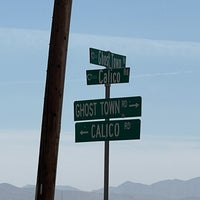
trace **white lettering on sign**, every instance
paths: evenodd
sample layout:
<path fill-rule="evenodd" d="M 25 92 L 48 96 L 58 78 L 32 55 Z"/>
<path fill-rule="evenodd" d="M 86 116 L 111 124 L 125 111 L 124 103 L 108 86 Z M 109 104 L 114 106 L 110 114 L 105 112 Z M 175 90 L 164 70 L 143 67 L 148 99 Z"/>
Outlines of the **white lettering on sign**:
<path fill-rule="evenodd" d="M 121 68 L 122 66 L 121 59 L 114 57 L 114 54 L 111 54 L 111 61 L 112 65 L 111 68 Z"/>
<path fill-rule="evenodd" d="M 101 114 L 104 115 L 120 114 L 120 100 L 117 100 L 113 101 L 108 101 L 100 102 L 101 108 Z"/>
<path fill-rule="evenodd" d="M 96 114 L 96 104 L 98 103 L 92 102 L 88 103 L 82 103 L 76 104 L 75 111 L 76 117 L 79 118 L 77 117 L 81 118 L 84 117 L 95 116 Z"/>
<path fill-rule="evenodd" d="M 126 76 L 130 75 L 129 74 L 129 69 L 125 68 L 124 67 L 123 74 Z"/>
<path fill-rule="evenodd" d="M 99 70 L 99 83 L 102 84 L 116 83 L 120 83 L 120 77 L 121 79 L 120 75 L 120 72 L 113 72 L 110 70 L 108 70 L 108 71 L 104 73 L 103 70 Z"/>
<path fill-rule="evenodd" d="M 98 56 L 98 64 L 103 66 L 110 67 L 110 53 L 107 54 L 109 55 L 105 55 L 103 51 L 99 51 Z"/>
<path fill-rule="evenodd" d="M 118 137 L 120 133 L 120 128 L 119 123 L 110 123 L 106 124 L 93 124 L 91 127 L 91 136 L 93 139 L 97 138 L 95 139 L 105 138 L 103 139 L 109 138 Z"/>

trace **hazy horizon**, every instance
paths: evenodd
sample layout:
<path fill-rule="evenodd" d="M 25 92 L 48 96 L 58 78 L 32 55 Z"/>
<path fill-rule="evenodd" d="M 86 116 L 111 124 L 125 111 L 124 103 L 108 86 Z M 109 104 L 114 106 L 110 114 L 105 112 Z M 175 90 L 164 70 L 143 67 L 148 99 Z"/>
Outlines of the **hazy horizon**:
<path fill-rule="evenodd" d="M 199 134 L 200 130 L 199 124 L 200 98 L 199 92 L 200 56 L 200 29 L 198 25 L 200 2 L 196 0 L 186 1 L 179 0 L 175 1 L 160 0 L 125 1 L 123 5 L 118 1 L 109 1 L 104 0 L 100 2 L 88 0 L 82 2 L 74 0 L 73 5 L 68 52 L 64 99 L 63 103 L 62 124 L 57 175 L 57 185 L 68 185 L 85 190 L 93 190 L 103 187 L 104 149 L 104 142 L 75 143 L 75 126 L 73 110 L 73 102 L 79 100 L 100 99 L 104 98 L 104 85 L 92 86 L 86 85 L 86 79 L 85 70 L 103 68 L 89 63 L 89 48 L 91 47 L 121 54 L 126 56 L 126 64 L 130 69 L 130 83 L 111 85 L 111 97 L 142 96 L 141 140 L 110 142 L 110 186 L 115 186 L 127 181 L 149 184 L 166 179 L 177 179 L 186 180 L 200 176 L 199 170 L 200 164 Z M 1 160 L 0 183 L 7 182 L 19 186 L 36 183 L 44 93 L 53 2 L 36 0 L 32 2 L 21 0 L 16 2 L 5 1 L 0 7 L 0 17 L 4 20 L 0 20 L 0 64 L 2 71 L 0 75 L 1 102 L 0 107 L 0 156 Z"/>

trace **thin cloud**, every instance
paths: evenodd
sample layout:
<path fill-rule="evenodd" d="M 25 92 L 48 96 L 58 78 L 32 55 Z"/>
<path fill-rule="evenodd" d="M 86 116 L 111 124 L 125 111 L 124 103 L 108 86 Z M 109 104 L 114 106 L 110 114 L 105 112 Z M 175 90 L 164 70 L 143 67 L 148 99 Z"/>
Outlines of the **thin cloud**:
<path fill-rule="evenodd" d="M 47 31 L 35 30 L 25 29 L 5 28 L 0 28 L 0 41 L 1 49 L 6 50 L 12 51 L 14 49 L 22 49 L 22 51 L 27 49 L 28 48 L 34 50 L 40 50 L 48 47 L 49 39 L 48 33 Z"/>
<path fill-rule="evenodd" d="M 134 75 L 135 78 L 149 78 L 153 77 L 168 76 L 174 76 L 184 74 L 190 74 L 194 72 L 192 71 L 178 71 L 180 72 L 176 71 L 178 72 L 173 72 L 159 73 L 154 73 L 144 74 Z"/>
<path fill-rule="evenodd" d="M 43 84 L 43 82 L 41 81 L 0 81 L 0 86 L 16 85 L 30 85 L 39 84 Z"/>
<path fill-rule="evenodd" d="M 177 55 L 175 56 L 198 57 L 199 55 L 200 47 L 200 43 L 196 42 L 184 41 L 180 41 L 158 40 L 153 40 L 142 38 L 115 37 L 107 36 L 101 36 L 85 34 L 81 34 L 71 33 L 70 37 L 71 41 L 71 49 L 73 49 L 73 47 L 94 47 L 112 51 L 117 52 L 121 52 L 124 54 L 129 53 L 133 56 L 136 55 L 149 56 L 153 55 L 160 56 L 170 56 Z"/>
<path fill-rule="evenodd" d="M 117 53 L 122 54 L 127 56 L 127 62 L 138 57 L 156 57 L 157 58 L 162 57 L 173 56 L 174 59 L 187 58 L 197 60 L 199 60 L 200 43 L 196 42 L 184 41 L 155 40 L 153 40 L 142 38 L 118 37 L 95 35 L 72 33 L 70 33 L 69 47 L 70 57 L 78 53 L 79 57 L 83 55 L 88 55 L 88 51 L 89 47 L 92 47 L 106 50 L 110 50 Z M 0 28 L 0 44 L 3 50 L 22 49 L 31 48 L 35 50 L 40 50 L 42 49 L 48 52 L 49 36 L 50 33 L 47 31 L 36 30 L 22 29 Z M 82 55 L 79 54 L 80 49 Z M 78 51 L 75 50 L 78 49 Z"/>

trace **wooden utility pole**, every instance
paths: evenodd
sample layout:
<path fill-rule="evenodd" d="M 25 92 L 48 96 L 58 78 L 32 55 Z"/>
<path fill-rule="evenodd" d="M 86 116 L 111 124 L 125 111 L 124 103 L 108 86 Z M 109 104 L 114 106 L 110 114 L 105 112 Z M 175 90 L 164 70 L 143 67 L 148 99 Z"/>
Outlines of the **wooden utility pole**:
<path fill-rule="evenodd" d="M 66 64 L 67 51 L 69 34 L 70 20 L 71 14 L 72 0 L 55 0 L 54 5 L 53 17 L 51 33 L 49 50 L 48 63 L 46 83 L 42 123 L 41 134 L 40 148 L 38 170 L 36 187 L 35 200 L 53 200 L 55 193 L 55 187 L 57 167 L 57 163 L 59 143 L 61 123 L 62 106 L 64 89 L 64 85 Z"/>

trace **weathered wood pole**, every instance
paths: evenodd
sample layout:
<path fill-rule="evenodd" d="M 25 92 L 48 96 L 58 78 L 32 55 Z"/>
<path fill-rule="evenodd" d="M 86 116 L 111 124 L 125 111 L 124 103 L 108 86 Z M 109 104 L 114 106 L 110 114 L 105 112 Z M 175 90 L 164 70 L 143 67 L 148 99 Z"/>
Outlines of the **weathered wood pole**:
<path fill-rule="evenodd" d="M 69 33 L 71 13 L 72 0 L 55 0 L 54 5 L 53 17 L 52 24 L 50 42 L 48 60 L 47 73 L 45 93 L 42 124 L 41 131 L 40 151 L 39 156 L 38 170 L 36 187 L 35 196 L 35 200 L 54 200 L 57 166 L 57 161 L 58 155 L 59 143 L 61 124 L 62 104 L 63 100 L 64 86 L 66 63 L 67 52 Z"/>

